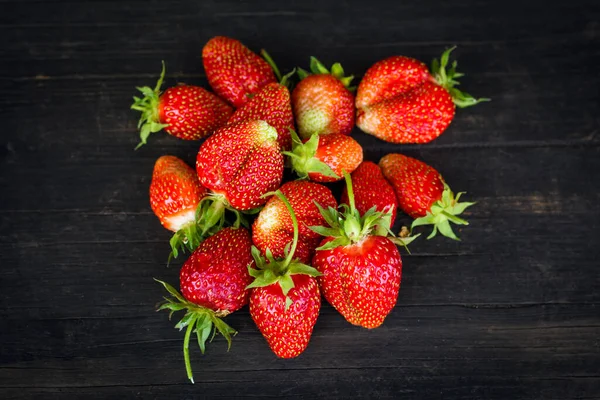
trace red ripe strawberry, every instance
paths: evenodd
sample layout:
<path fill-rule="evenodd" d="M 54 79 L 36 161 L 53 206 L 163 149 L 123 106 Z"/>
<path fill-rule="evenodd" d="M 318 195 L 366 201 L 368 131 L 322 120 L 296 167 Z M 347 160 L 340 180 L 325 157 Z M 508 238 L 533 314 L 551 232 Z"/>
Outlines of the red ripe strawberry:
<path fill-rule="evenodd" d="M 255 262 L 256 268 L 249 267 L 249 274 L 256 279 L 247 287 L 252 289 L 250 300 L 250 315 L 265 338 L 272 351 L 279 357 L 284 358 L 296 357 L 306 349 L 319 313 L 321 302 L 320 292 L 316 281 L 314 277 L 320 275 L 315 269 L 298 261 L 296 253 L 299 236 L 299 227 L 293 208 L 285 196 L 278 190 L 275 194 L 286 207 L 291 218 L 293 227 L 293 238 L 286 250 L 283 258 L 274 258 L 270 251 L 266 251 L 266 259 L 261 256 L 260 251 L 255 247 L 251 248 Z"/>
<path fill-rule="evenodd" d="M 376 211 L 372 208 L 362 215 L 356 210 L 350 176 L 345 172 L 349 203 L 341 206 L 342 212 L 331 209 L 321 211 L 329 224 L 329 228 L 311 227 L 325 237 L 313 258 L 312 265 L 323 275 L 318 278 L 321 289 L 327 301 L 351 323 L 367 328 L 375 328 L 381 325 L 396 304 L 401 277 L 402 261 L 395 243 L 406 245 L 415 237 L 402 239 L 378 235 L 382 232 L 389 233 L 390 213 Z"/>
<path fill-rule="evenodd" d="M 375 64 L 367 71 L 358 88 L 357 97 L 357 125 L 360 129 L 385 141 L 396 143 L 427 143 L 438 137 L 449 125 L 454 117 L 455 107 L 468 107 L 489 99 L 476 99 L 454 87 L 459 83 L 455 80 L 464 75 L 455 71 L 458 64 L 454 61 L 446 72 L 450 53 L 454 48 L 445 51 L 439 60 L 433 60 L 432 75 L 427 73 L 422 62 L 405 57 L 391 57 Z"/>
<path fill-rule="evenodd" d="M 265 85 L 276 82 L 274 72 L 266 61 L 250 50 L 237 40 L 226 37 L 216 36 L 207 42 L 202 51 L 203 64 L 209 84 L 218 95 L 226 100 L 236 108 L 241 106 L 248 101 L 251 96 L 256 93 Z"/>
<path fill-rule="evenodd" d="M 160 90 L 165 74 L 165 67 L 163 62 L 163 68 L 159 79 L 155 88 L 145 87 L 136 88 L 144 94 L 143 98 L 134 97 L 134 103 L 130 108 L 142 112 L 138 125 L 141 140 L 136 149 L 145 144 L 150 134 L 164 129 L 168 133 L 176 137 L 187 140 L 197 140 L 208 136 L 215 130 L 226 123 L 233 111 L 231 107 L 215 95 L 200 87 L 187 85 L 181 85 L 169 88 L 162 95 Z"/>
<path fill-rule="evenodd" d="M 386 237 L 380 236 L 366 235 L 360 242 L 332 248 L 326 248 L 317 251 L 313 260 L 313 266 L 324 275 L 318 278 L 324 296 L 330 304 L 352 324 L 371 329 L 380 326 L 396 304 L 401 281 L 402 261 L 396 245 Z M 327 237 L 320 245 L 325 246 L 333 241 L 333 237 Z"/>
<path fill-rule="evenodd" d="M 475 203 L 465 202 L 460 203 L 459 199 L 463 193 L 459 193 L 455 196 L 440 174 L 432 167 L 416 159 L 399 154 L 388 154 L 381 159 L 379 164 L 384 175 L 395 189 L 399 202 L 400 208 L 411 217 L 416 218 L 411 227 L 430 224 L 435 226 L 429 238 L 435 236 L 438 230 L 443 235 L 458 240 L 451 227 L 450 222 L 462 225 L 468 225 L 467 221 L 456 216 Z"/>
<path fill-rule="evenodd" d="M 358 112 L 359 116 L 356 124 L 365 132 L 371 134 L 387 142 L 400 143 L 427 143 L 435 139 L 448 127 L 454 116 L 455 108 L 452 98 L 446 89 L 432 82 L 425 82 L 419 86 L 394 98 L 376 104 Z"/>
<path fill-rule="evenodd" d="M 318 182 L 333 182 L 342 179 L 344 171 L 350 173 L 356 169 L 363 159 L 363 150 L 359 143 L 350 136 L 340 134 L 314 135 L 309 139 L 302 143 L 295 133 L 291 131 L 292 135 L 292 152 L 283 152 L 291 158 L 292 169 L 303 179 L 308 177 L 311 180 Z"/>
<path fill-rule="evenodd" d="M 276 189 L 280 186 L 283 174 L 283 158 L 277 140 L 277 131 L 266 122 L 257 120 L 250 120 L 223 127 L 218 130 L 202 144 L 197 155 L 196 169 L 201 184 L 223 198 L 233 208 L 239 210 L 249 210 L 264 204 L 267 200 L 263 195 Z"/>
<path fill-rule="evenodd" d="M 415 87 L 430 79 L 429 71 L 426 65 L 420 61 L 412 58 L 401 56 L 393 56 L 376 63 L 367 70 L 359 85 L 356 96 L 356 108 L 360 109 L 382 101 L 390 99 Z"/>
<path fill-rule="evenodd" d="M 279 358 L 292 358 L 301 354 L 307 347 L 315 324 L 319 314 L 321 302 L 321 297 L 316 279 L 312 276 L 301 274 L 292 274 L 291 278 L 293 286 L 287 294 L 291 304 L 286 310 L 286 297 L 280 284 L 274 284 L 264 287 L 258 287 L 252 290 L 250 301 L 250 314 L 272 350 Z"/>
<path fill-rule="evenodd" d="M 239 309 L 248 303 L 249 292 L 244 289 L 252 280 L 246 268 L 253 262 L 251 251 L 251 239 L 249 231 L 243 228 L 224 228 L 201 243 L 184 264 L 180 272 L 181 293 L 188 301 L 226 315 Z"/>
<path fill-rule="evenodd" d="M 305 71 L 299 68 L 299 76 L 301 80 L 297 85 L 292 93 L 292 104 L 300 137 L 307 140 L 313 134 L 325 135 L 335 133 L 347 135 L 353 130 L 355 118 L 354 96 L 348 87 L 353 77 L 344 77 L 344 71 L 339 63 L 335 63 L 330 71 L 315 58 L 311 56 L 311 70 L 314 75 L 310 75 Z"/>
<path fill-rule="evenodd" d="M 279 190 L 286 196 L 294 211 L 299 224 L 299 239 L 295 255 L 302 263 L 309 263 L 313 254 L 321 239 L 320 235 L 308 227 L 318 225 L 325 225 L 326 221 L 323 218 L 315 202 L 324 208 L 337 207 L 337 203 L 330 189 L 320 184 L 307 181 L 291 181 L 282 185 Z M 271 196 L 252 225 L 252 240 L 254 245 L 264 254 L 268 248 L 275 258 L 283 258 L 285 254 L 285 248 L 292 241 L 294 232 L 292 220 L 284 202 L 278 196 Z"/>
<path fill-rule="evenodd" d="M 294 128 L 294 119 L 291 106 L 290 94 L 288 88 L 282 84 L 274 83 L 270 83 L 265 86 L 258 92 L 247 102 L 235 111 L 229 120 L 229 124 L 247 120 L 263 120 L 276 129 L 278 134 L 278 143 L 282 149 L 289 150 L 291 146 L 291 137 L 289 131 Z"/>
<path fill-rule="evenodd" d="M 356 209 L 362 214 L 366 213 L 370 208 L 375 207 L 377 211 L 387 212 L 391 212 L 390 222 L 390 226 L 393 226 L 395 221 L 398 203 L 394 189 L 386 179 L 378 165 L 369 161 L 363 161 L 351 175 Z M 343 188 L 341 203 L 348 204 L 349 201 L 347 189 Z"/>
<path fill-rule="evenodd" d="M 200 185 L 196 172 L 182 160 L 174 156 L 162 156 L 155 163 L 149 192 L 151 207 L 163 226 L 171 231 L 176 232 L 195 221 L 195 213 L 200 201 L 206 194 L 206 189 Z"/>
<path fill-rule="evenodd" d="M 181 330 L 186 327 L 184 342 L 184 357 L 188 379 L 194 382 L 189 357 L 189 342 L 191 333 L 195 331 L 202 354 L 204 353 L 206 340 L 218 330 L 231 346 L 231 336 L 237 332 L 224 322 L 221 318 L 243 307 L 249 300 L 249 291 L 245 288 L 252 280 L 247 270 L 253 263 L 249 231 L 242 229 L 225 228 L 201 243 L 182 267 L 180 274 L 181 295 L 175 288 L 164 282 L 159 281 L 171 295 L 157 310 L 170 309 L 172 314 L 177 311 L 186 310 L 186 314 L 175 327 Z"/>
<path fill-rule="evenodd" d="M 173 251 L 173 256 L 177 257 L 178 251 L 184 247 L 191 251 L 197 247 L 202 238 L 203 234 L 196 220 L 196 211 L 201 201 L 207 194 L 207 190 L 199 182 L 196 172 L 182 160 L 174 156 L 162 156 L 155 163 L 149 192 L 151 208 L 164 227 L 176 233 L 171 240 L 171 244 Z"/>

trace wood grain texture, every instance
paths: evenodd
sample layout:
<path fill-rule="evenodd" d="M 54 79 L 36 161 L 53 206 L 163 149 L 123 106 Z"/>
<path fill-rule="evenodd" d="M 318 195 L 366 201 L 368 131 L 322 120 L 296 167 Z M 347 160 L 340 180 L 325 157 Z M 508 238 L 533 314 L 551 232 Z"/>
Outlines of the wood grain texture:
<path fill-rule="evenodd" d="M 0 399 L 127 398 L 237 398 L 594 399 L 600 399 L 600 249 L 600 116 L 600 74 L 600 7 L 595 1 L 543 2 L 458 0 L 453 2 L 305 1 L 301 2 L 177 1 L 1 1 L 0 21 L 0 117 L 3 122 L 0 151 Z M 466 197 L 479 203 L 465 213 L 472 225 L 458 230 L 463 242 L 419 240 L 405 256 L 399 303 L 381 328 L 371 331 L 354 328 L 325 303 L 308 350 L 296 360 L 279 360 L 272 354 L 244 308 L 227 319 L 239 332 L 229 353 L 223 339 L 217 336 L 206 355 L 191 351 L 197 385 L 186 383 L 181 350 L 181 335 L 163 313 L 152 312 L 163 294 L 152 276 L 176 283 L 179 263 L 165 268 L 168 235 L 149 209 L 147 192 L 153 163 L 161 154 L 173 154 L 193 163 L 200 142 L 183 142 L 164 134 L 153 134 L 149 145 L 137 152 L 136 116 L 129 108 L 135 86 L 154 84 L 162 59 L 167 63 L 167 84 L 183 82 L 207 86 L 199 53 L 203 44 L 217 33 L 237 37 L 253 49 L 267 48 L 283 70 L 305 65 L 312 54 L 328 64 L 338 60 L 358 79 L 373 62 L 396 53 L 429 60 L 454 43 L 466 92 L 493 98 L 493 102 L 458 112 L 448 131 L 429 145 L 390 145 L 355 130 L 354 137 L 364 146 L 365 158 L 375 161 L 389 152 L 400 152 L 420 158 L 437 168 L 456 191 L 468 191 Z M 400 214 L 396 229 L 410 220 Z"/>

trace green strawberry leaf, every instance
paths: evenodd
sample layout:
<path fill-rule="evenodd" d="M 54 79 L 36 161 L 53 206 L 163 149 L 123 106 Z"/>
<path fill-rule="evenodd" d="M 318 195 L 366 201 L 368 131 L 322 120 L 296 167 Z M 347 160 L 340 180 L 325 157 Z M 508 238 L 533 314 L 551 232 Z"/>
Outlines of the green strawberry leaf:
<path fill-rule="evenodd" d="M 344 236 L 340 236 L 326 243 L 321 246 L 316 248 L 316 250 L 330 250 L 340 246 L 344 246 L 350 244 L 350 240 L 346 237 Z"/>
<path fill-rule="evenodd" d="M 205 344 L 207 339 L 211 332 L 212 328 L 212 322 L 209 316 L 205 314 L 199 316 L 196 320 L 196 326 L 194 331 L 197 335 L 198 344 L 201 350 L 201 353 L 204 354 L 205 352 Z"/>
<path fill-rule="evenodd" d="M 455 46 L 445 50 L 439 59 L 433 59 L 431 67 L 431 72 L 438 84 L 446 89 L 451 95 L 456 106 L 463 108 L 491 100 L 488 98 L 481 98 L 477 99 L 467 93 L 462 92 L 454 87 L 460 84 L 456 79 L 465 75 L 456 71 L 457 66 L 457 62 L 453 61 L 447 72 L 446 68 L 448 65 L 450 54 L 456 47 Z"/>
<path fill-rule="evenodd" d="M 310 158 L 305 164 L 307 174 L 308 173 L 318 173 L 326 177 L 329 177 L 337 179 L 341 179 L 341 177 L 334 172 L 329 165 L 320 160 L 316 158 Z"/>
<path fill-rule="evenodd" d="M 467 202 L 459 203 L 457 202 L 452 208 L 452 214 L 454 215 L 458 215 L 464 212 L 465 209 L 477 203 L 473 202 Z M 458 196 L 457 199 L 456 201 L 458 201 Z"/>
<path fill-rule="evenodd" d="M 319 60 L 312 56 L 311 55 L 310 62 L 310 68 L 314 75 L 315 74 L 330 74 L 330 72 Z"/>
<path fill-rule="evenodd" d="M 161 92 L 160 89 L 164 79 L 166 69 L 164 61 L 162 63 L 162 70 L 156 85 L 154 89 L 147 86 L 141 87 L 136 87 L 136 89 L 142 93 L 143 97 L 141 98 L 135 96 L 133 97 L 134 101 L 130 108 L 137 111 L 141 112 L 142 114 L 138 123 L 138 129 L 140 129 L 140 143 L 135 147 L 135 151 L 145 144 L 146 144 L 148 138 L 151 133 L 158 132 L 169 125 L 160 123 L 160 118 L 158 109 L 158 105 Z"/>
<path fill-rule="evenodd" d="M 221 319 L 217 317 L 214 317 L 212 321 L 215 326 L 216 330 L 225 338 L 228 344 L 228 351 L 230 350 L 232 341 L 231 336 L 237 334 L 237 331 L 227 324 Z"/>
<path fill-rule="evenodd" d="M 436 225 L 436 226 L 439 230 L 441 234 L 445 236 L 458 241 L 460 240 L 454 233 L 452 229 L 448 220 L 444 220 L 440 222 Z"/>
<path fill-rule="evenodd" d="M 178 300 L 183 303 L 187 303 L 187 302 L 183 297 L 174 287 L 167 283 L 163 281 L 153 278 L 156 282 L 160 283 L 170 294 Z"/>
<path fill-rule="evenodd" d="M 315 277 L 323 275 L 317 270 L 317 269 L 311 266 L 298 262 L 293 262 L 289 267 L 288 271 L 290 275 L 297 274 L 303 274 Z"/>
<path fill-rule="evenodd" d="M 344 72 L 343 68 L 339 62 L 337 62 L 333 64 L 331 68 L 331 75 L 332 75 L 337 78 L 340 79 L 344 77 Z"/>
<path fill-rule="evenodd" d="M 187 326 L 195 322 L 195 320 L 197 317 L 196 313 L 191 312 L 187 312 L 184 316 L 175 326 L 175 328 L 180 330 L 180 331 Z"/>
<path fill-rule="evenodd" d="M 331 226 L 329 227 L 335 227 L 339 226 L 338 217 L 337 219 L 338 214 L 337 210 L 332 207 L 328 206 L 328 209 L 324 209 L 318 202 L 314 201 L 314 203 L 317 207 L 320 213 L 328 224 Z"/>
<path fill-rule="evenodd" d="M 302 80 L 309 76 L 310 74 L 309 72 L 299 67 L 296 68 L 299 80 Z"/>
<path fill-rule="evenodd" d="M 281 276 L 279 280 L 279 284 L 281 287 L 284 295 L 287 296 L 290 290 L 294 288 L 294 283 L 290 275 L 288 274 L 284 274 L 286 275 Z"/>

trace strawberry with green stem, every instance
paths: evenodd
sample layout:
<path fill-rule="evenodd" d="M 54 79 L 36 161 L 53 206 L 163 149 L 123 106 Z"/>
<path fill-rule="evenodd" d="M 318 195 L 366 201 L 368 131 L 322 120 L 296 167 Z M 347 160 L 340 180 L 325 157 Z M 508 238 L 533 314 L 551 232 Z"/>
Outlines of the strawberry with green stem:
<path fill-rule="evenodd" d="M 208 191 L 199 182 L 196 172 L 182 160 L 174 156 L 162 156 L 155 162 L 149 192 L 151 208 L 163 226 L 175 233 L 171 239 L 172 255 L 176 257 L 179 251 L 185 249 L 192 251 L 196 248 L 206 233 L 197 220 L 197 211 Z"/>
<path fill-rule="evenodd" d="M 276 83 L 276 78 L 270 64 L 245 46 L 238 40 L 222 36 L 217 36 L 210 39 L 202 49 L 202 59 L 208 82 L 215 92 L 221 97 L 237 108 L 244 104 L 263 87 L 270 83 Z"/>
<path fill-rule="evenodd" d="M 324 225 L 325 221 L 320 213 L 316 203 L 324 207 L 337 207 L 337 202 L 330 189 L 323 185 L 317 183 L 301 180 L 285 182 L 279 189 L 293 208 L 299 227 L 299 237 L 294 257 L 304 263 L 310 263 L 313 254 L 321 239 L 320 235 L 308 227 L 316 225 Z M 294 228 L 291 216 L 284 202 L 278 196 L 271 196 L 254 221 L 252 228 L 252 242 L 264 255 L 268 248 L 275 258 L 285 258 L 286 247 L 292 240 L 294 233 Z"/>
<path fill-rule="evenodd" d="M 318 134 L 325 135 L 334 133 L 349 135 L 354 126 L 355 114 L 353 88 L 349 86 L 354 76 L 344 76 L 344 71 L 340 63 L 335 63 L 330 70 L 315 58 L 311 56 L 310 67 L 312 74 L 298 67 L 298 75 L 301 80 L 292 91 L 292 107 L 294 111 L 299 136 L 308 140 L 312 134 Z"/>
<path fill-rule="evenodd" d="M 168 133 L 176 137 L 186 140 L 198 140 L 208 136 L 221 126 L 225 124 L 234 110 L 217 96 L 198 86 L 180 85 L 172 87 L 161 93 L 161 88 L 165 74 L 165 65 L 163 61 L 161 74 L 155 87 L 151 88 L 146 86 L 137 88 L 143 95 L 143 97 L 134 97 L 134 102 L 131 108 L 142 113 L 138 125 L 141 140 L 136 149 L 147 143 L 148 138 L 150 134 L 164 129 Z"/>
<path fill-rule="evenodd" d="M 185 314 L 175 327 L 180 330 L 185 329 L 183 349 L 187 378 L 194 382 L 189 354 L 189 345 L 191 334 L 195 333 L 202 353 L 205 352 L 206 341 L 218 332 L 228 341 L 228 350 L 231 345 L 231 336 L 238 333 L 221 319 L 248 304 L 249 292 L 246 288 L 252 281 L 247 269 L 253 262 L 250 235 L 246 229 L 225 228 L 202 242 L 184 264 L 180 272 L 180 280 L 181 294 L 169 284 L 159 281 L 171 295 L 158 307 L 158 311 L 166 309 L 170 311 L 170 318 L 174 312 L 185 310 Z"/>
<path fill-rule="evenodd" d="M 465 75 L 456 71 L 457 65 L 456 60 L 449 66 L 449 57 L 454 47 L 445 51 L 440 58 L 433 61 L 431 74 L 422 62 L 408 57 L 394 56 L 375 63 L 365 74 L 358 87 L 356 100 L 357 114 L 356 124 L 360 129 L 385 141 L 396 143 L 428 143 L 443 133 L 453 120 L 456 107 L 465 108 L 490 99 L 484 98 L 477 99 L 468 94 L 457 89 L 457 78 Z"/>
<path fill-rule="evenodd" d="M 282 152 L 290 158 L 292 168 L 298 175 L 302 179 L 309 179 L 316 182 L 334 182 L 342 179 L 343 171 L 353 172 L 363 160 L 363 150 L 360 144 L 350 136 L 336 133 L 324 135 L 312 135 L 309 139 L 302 141 L 295 132 L 290 131 L 292 138 L 292 152 Z"/>
<path fill-rule="evenodd" d="M 277 189 L 280 185 L 283 177 L 283 156 L 277 140 L 278 136 L 277 131 L 265 121 L 259 120 L 248 120 L 223 127 L 218 130 L 202 144 L 197 155 L 196 170 L 201 184 L 236 210 L 247 211 L 262 205 L 268 200 L 262 195 Z"/>
<path fill-rule="evenodd" d="M 347 186 L 349 204 L 342 204 L 339 211 L 331 207 L 321 211 L 330 227 L 312 227 L 318 233 L 325 236 L 313 259 L 312 264 L 322 275 L 317 278 L 324 297 L 349 323 L 371 329 L 380 326 L 396 304 L 401 281 L 402 261 L 396 244 L 405 246 L 417 237 L 399 238 L 391 236 L 390 227 L 391 212 L 376 211 L 375 205 L 361 216 L 355 206 L 351 179 L 349 173 L 344 173 Z"/>
<path fill-rule="evenodd" d="M 391 212 L 390 222 L 390 226 L 393 226 L 396 218 L 398 202 L 394 189 L 384 176 L 379 166 L 371 161 L 363 161 L 351 174 L 354 196 L 355 208 L 362 214 L 366 213 L 369 209 L 375 206 L 377 211 L 387 212 Z M 340 203 L 349 204 L 347 189 L 343 188 Z"/>
<path fill-rule="evenodd" d="M 196 161 L 196 170 L 200 183 L 210 191 L 202 203 L 198 218 L 205 229 L 210 229 L 214 226 L 222 226 L 225 212 L 230 211 L 237 217 L 234 226 L 246 223 L 242 213 L 253 213 L 268 200 L 262 195 L 277 189 L 281 184 L 283 176 L 283 156 L 277 140 L 277 131 L 266 122 L 259 120 L 248 120 L 220 128 L 200 146 Z"/>
<path fill-rule="evenodd" d="M 266 51 L 262 49 L 261 54 L 273 69 L 279 83 L 275 82 L 269 83 L 264 86 L 257 92 L 244 104 L 237 109 L 229 119 L 228 124 L 249 120 L 263 120 L 276 129 L 278 134 L 278 142 L 281 148 L 285 150 L 289 150 L 291 146 L 291 139 L 289 130 L 294 129 L 294 118 L 291 105 L 290 91 L 288 87 L 290 83 L 289 78 L 295 73 L 295 69 L 286 75 L 282 76 L 280 70 Z"/>
<path fill-rule="evenodd" d="M 170 239 L 171 251 L 169 261 L 173 258 L 177 258 L 180 252 L 193 251 L 197 248 L 201 241 L 222 229 L 228 222 L 225 208 L 222 203 L 211 201 L 211 195 L 206 188 L 201 185 L 198 179 L 197 173 L 182 160 L 174 156 L 162 156 L 155 162 L 149 192 L 151 208 L 163 226 L 176 233 Z M 246 219 L 240 213 L 234 210 L 235 219 L 232 224 L 236 228 L 243 224 L 247 225 Z"/>
<path fill-rule="evenodd" d="M 443 235 L 455 240 L 460 240 L 453 231 L 450 223 L 461 225 L 468 225 L 467 221 L 457 216 L 476 203 L 470 202 L 458 202 L 464 191 L 455 195 L 446 183 L 440 173 L 432 167 L 421 161 L 401 154 L 393 153 L 385 156 L 380 160 L 379 165 L 385 177 L 395 189 L 401 209 L 410 216 L 415 219 L 412 224 L 411 229 L 423 225 L 433 225 L 433 229 L 428 239 L 434 238 L 438 231 Z"/>
<path fill-rule="evenodd" d="M 318 271 L 296 259 L 296 253 L 299 237 L 299 231 L 298 222 L 293 209 L 285 196 L 279 190 L 274 193 L 285 205 L 291 218 L 295 236 L 285 249 L 285 258 L 275 258 L 270 250 L 266 249 L 266 257 L 262 256 L 257 247 L 252 248 L 255 265 L 248 268 L 250 274 L 255 280 L 247 287 L 251 290 L 250 301 L 250 315 L 265 338 L 272 351 L 280 358 L 291 358 L 300 355 L 307 347 L 315 324 L 318 317 L 321 304 L 320 292 L 315 277 L 319 275 Z"/>

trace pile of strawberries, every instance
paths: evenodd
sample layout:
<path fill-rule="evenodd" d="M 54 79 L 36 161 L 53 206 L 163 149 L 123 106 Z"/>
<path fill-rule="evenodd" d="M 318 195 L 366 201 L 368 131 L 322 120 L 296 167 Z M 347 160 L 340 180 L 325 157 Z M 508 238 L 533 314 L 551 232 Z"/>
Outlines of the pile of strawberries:
<path fill-rule="evenodd" d="M 338 62 L 329 69 L 312 57 L 309 71 L 298 68 L 283 76 L 265 50 L 260 57 L 235 39 L 214 36 L 203 48 L 202 56 L 207 78 L 214 93 L 197 86 L 179 85 L 161 91 L 165 68 L 155 88 L 140 87 L 143 97 L 135 97 L 132 108 L 142 113 L 140 121 L 141 145 L 146 143 L 150 134 L 162 130 L 183 140 L 203 140 L 197 155 L 195 170 L 174 156 L 162 156 L 155 163 L 150 190 L 150 205 L 164 227 L 173 231 L 170 258 L 190 253 L 180 272 L 180 292 L 166 282 L 158 281 L 171 293 L 158 308 L 186 313 L 175 327 L 184 331 L 184 357 L 188 378 L 193 381 L 188 348 L 193 333 L 203 353 L 207 339 L 219 332 L 230 343 L 235 332 L 222 318 L 248 304 L 251 316 L 273 352 L 281 358 L 296 357 L 306 349 L 321 306 L 321 294 L 349 323 L 370 329 L 379 327 L 396 304 L 401 281 L 402 261 L 397 245 L 406 246 L 418 236 L 411 230 L 422 225 L 433 225 L 429 239 L 438 233 L 457 240 L 450 223 L 467 225 L 459 215 L 473 203 L 460 202 L 435 169 L 418 160 L 399 154 L 388 154 L 376 163 L 364 160 L 361 145 L 349 135 L 355 124 L 365 132 L 392 143 L 428 143 L 440 135 L 451 123 L 457 106 L 466 107 L 488 99 L 476 99 L 456 89 L 456 62 L 449 63 L 450 48 L 433 64 L 431 72 L 421 61 L 398 55 L 377 62 L 367 71 L 357 88 L 350 87 L 353 76 L 347 76 Z M 397 237 L 391 232 L 398 208 L 414 219 L 410 229 L 404 226 Z M 346 186 L 339 202 L 325 183 L 345 179 Z M 299 179 L 284 182 L 284 169 L 289 168 Z M 300 80 L 291 91 L 291 81 L 295 75 Z"/>

